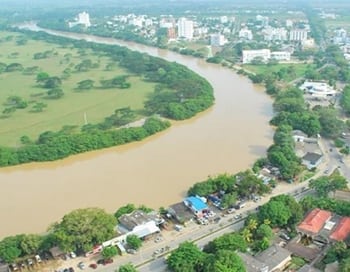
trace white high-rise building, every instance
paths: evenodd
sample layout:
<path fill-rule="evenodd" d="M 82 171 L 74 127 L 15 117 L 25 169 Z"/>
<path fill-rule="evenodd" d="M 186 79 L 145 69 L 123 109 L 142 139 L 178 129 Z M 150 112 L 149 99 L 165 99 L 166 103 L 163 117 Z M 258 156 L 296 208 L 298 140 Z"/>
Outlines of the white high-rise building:
<path fill-rule="evenodd" d="M 193 21 L 189 20 L 188 20 L 185 18 L 180 18 L 178 21 L 178 38 L 183 38 L 189 40 L 193 39 L 194 28 L 193 27 Z"/>
<path fill-rule="evenodd" d="M 253 36 L 252 31 L 246 28 L 242 28 L 239 32 L 239 38 L 245 39 L 248 40 L 252 40 L 253 38 Z"/>
<path fill-rule="evenodd" d="M 295 29 L 290 31 L 290 35 L 289 40 L 292 41 L 301 41 L 306 40 L 308 35 L 308 31 L 303 29 Z"/>
<path fill-rule="evenodd" d="M 85 27 L 90 27 L 91 25 L 89 15 L 88 13 L 84 11 L 84 12 L 78 14 L 78 19 L 77 23 L 80 24 L 85 25 Z"/>

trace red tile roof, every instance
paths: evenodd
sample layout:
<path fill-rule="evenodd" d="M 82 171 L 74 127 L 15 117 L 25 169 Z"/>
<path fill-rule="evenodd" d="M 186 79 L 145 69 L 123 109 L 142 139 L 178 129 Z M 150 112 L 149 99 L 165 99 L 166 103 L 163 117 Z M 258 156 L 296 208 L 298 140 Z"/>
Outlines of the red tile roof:
<path fill-rule="evenodd" d="M 323 227 L 326 222 L 326 221 L 330 219 L 332 215 L 331 212 L 323 210 L 317 208 L 317 209 L 312 210 L 306 217 L 299 225 L 298 227 L 300 230 L 314 234 L 317 234 Z"/>
<path fill-rule="evenodd" d="M 348 236 L 350 233 L 350 217 L 343 217 L 338 224 L 336 228 L 332 234 L 331 234 L 330 238 L 334 240 L 341 241 L 345 240 Z"/>

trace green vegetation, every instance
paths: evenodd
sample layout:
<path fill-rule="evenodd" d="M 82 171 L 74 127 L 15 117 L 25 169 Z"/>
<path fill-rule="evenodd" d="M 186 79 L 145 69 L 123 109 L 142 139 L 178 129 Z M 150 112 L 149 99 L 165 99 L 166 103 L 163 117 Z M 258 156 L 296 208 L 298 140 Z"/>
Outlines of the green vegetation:
<path fill-rule="evenodd" d="M 123 144 L 128 142 L 141 140 L 146 137 L 167 128 L 170 124 L 153 118 L 148 118 L 142 127 L 115 130 L 115 128 L 133 121 L 137 116 L 159 114 L 172 119 L 184 119 L 189 118 L 211 106 L 214 100 L 212 88 L 207 81 L 185 67 L 175 63 L 170 63 L 158 58 L 151 57 L 145 54 L 134 52 L 122 47 L 91 43 L 83 41 L 73 41 L 66 38 L 51 36 L 44 33 L 30 33 L 31 39 L 43 40 L 47 43 L 55 43 L 64 48 L 77 48 L 76 54 L 84 58 L 93 52 L 97 59 L 84 59 L 77 65 L 71 62 L 75 52 L 66 52 L 56 67 L 60 67 L 62 76 L 51 76 L 58 72 L 46 70 L 38 72 L 36 76 L 36 86 L 41 92 L 34 97 L 39 97 L 43 95 L 43 89 L 47 89 L 45 103 L 33 100 L 34 105 L 31 111 L 44 118 L 57 125 L 54 121 L 55 117 L 47 113 L 50 109 L 51 103 L 55 100 L 55 111 L 58 117 L 67 115 L 63 109 L 70 103 L 70 111 L 77 112 L 72 95 L 81 101 L 80 97 L 91 97 L 95 106 L 97 101 L 101 101 L 101 92 L 116 93 L 118 88 L 123 93 L 132 94 L 131 87 L 138 84 L 133 77 L 143 84 L 155 86 L 154 92 L 144 92 L 137 100 L 138 108 L 125 107 L 117 108 L 111 116 L 105 117 L 103 122 L 100 114 L 100 123 L 89 123 L 80 128 L 81 123 L 66 123 L 66 119 L 62 118 L 60 124 L 62 128 L 59 132 L 46 131 L 40 134 L 37 140 L 30 140 L 32 135 L 24 130 L 25 135 L 17 135 L 17 137 L 26 140 L 24 145 L 13 147 L 0 147 L 0 165 L 4 166 L 36 161 L 56 160 L 70 155 L 92 150 Z M 12 106 L 5 109 L 3 114 L 9 122 L 9 126 L 5 126 L 7 131 L 20 131 L 18 125 L 25 123 L 28 113 L 22 113 L 24 117 L 19 123 L 14 121 L 16 109 L 25 107 L 24 98 L 14 102 L 11 99 Z M 96 86 L 91 73 L 88 78 L 74 78 L 78 75 L 94 72 L 103 64 L 103 59 L 109 68 L 102 72 L 114 74 L 114 76 L 100 79 L 100 86 Z M 117 63 L 122 70 L 129 73 L 115 76 L 115 71 L 111 71 L 110 61 Z M 104 103 L 99 104 L 99 112 L 101 107 L 105 109 L 105 103 L 109 103 L 115 107 L 114 99 L 110 97 L 106 100 L 107 95 L 103 97 Z M 81 119 L 87 122 L 86 104 L 79 113 Z M 66 81 L 72 83 L 70 91 L 66 92 Z M 45 54 L 46 58 L 40 58 L 34 61 L 46 61 L 51 55 Z M 18 70 L 19 65 L 11 65 L 11 70 Z M 36 122 L 41 125 L 45 124 L 39 118 L 35 118 Z M 128 100 L 124 100 L 123 105 L 128 104 Z M 52 56 L 59 56 L 59 53 L 53 53 Z M 34 125 L 35 129 L 36 133 L 40 130 Z M 135 90 L 135 95 L 139 95 L 139 91 Z M 121 93 L 114 98 L 121 98 Z"/>
<path fill-rule="evenodd" d="M 236 200 L 236 196 L 245 197 L 255 194 L 261 195 L 270 192 L 271 188 L 263 183 L 263 181 L 254 175 L 252 171 L 248 170 L 247 171 L 238 173 L 235 175 L 222 174 L 215 177 L 209 177 L 206 181 L 195 183 L 188 191 L 188 195 L 192 195 L 207 196 L 211 194 L 223 191 L 228 195 Z"/>
<path fill-rule="evenodd" d="M 105 259 L 110 259 L 118 254 L 118 251 L 116 247 L 114 246 L 111 246 L 103 248 L 102 253 L 101 253 L 104 259 L 107 260 Z"/>
<path fill-rule="evenodd" d="M 113 215 L 107 214 L 104 210 L 97 208 L 88 208 L 86 209 L 79 209 L 71 212 L 63 217 L 61 222 L 54 224 L 52 231 L 54 237 L 59 247 L 67 252 L 69 251 L 86 252 L 92 249 L 94 246 L 112 238 L 114 234 L 114 228 L 116 224 L 116 220 Z"/>
<path fill-rule="evenodd" d="M 326 197 L 318 197 L 306 196 L 306 197 L 302 199 L 300 203 L 303 209 L 304 213 L 305 213 L 315 208 L 318 208 L 328 210 L 341 216 L 350 216 L 350 203 L 349 201 L 345 201 L 333 199 Z"/>
<path fill-rule="evenodd" d="M 131 234 L 126 237 L 126 241 L 129 246 L 133 249 L 137 250 L 138 249 L 142 246 L 142 240 L 135 235 Z"/>
<path fill-rule="evenodd" d="M 126 264 L 121 266 L 120 266 L 118 270 L 118 272 L 137 272 L 136 267 L 135 269 L 134 265 L 130 264 Z"/>
<path fill-rule="evenodd" d="M 337 190 L 347 189 L 347 179 L 342 176 L 338 174 L 337 175 L 325 176 L 323 176 L 317 179 L 309 181 L 309 187 L 315 190 L 320 197 L 327 197 L 332 191 L 333 193 Z"/>

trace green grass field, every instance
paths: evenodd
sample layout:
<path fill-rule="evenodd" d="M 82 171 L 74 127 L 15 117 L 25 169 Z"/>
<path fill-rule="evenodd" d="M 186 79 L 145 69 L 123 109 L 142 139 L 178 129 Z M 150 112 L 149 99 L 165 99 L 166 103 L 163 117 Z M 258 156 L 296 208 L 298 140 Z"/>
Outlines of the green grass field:
<path fill-rule="evenodd" d="M 299 64 L 285 64 L 265 65 L 243 65 L 242 67 L 247 70 L 255 73 L 258 74 L 269 72 L 277 72 L 282 68 L 289 68 L 287 67 L 292 66 L 294 67 L 295 75 L 287 79 L 287 81 L 291 81 L 295 79 L 296 78 L 303 76 L 309 64 L 301 63 L 297 63 Z"/>
<path fill-rule="evenodd" d="M 142 109 L 147 95 L 153 91 L 154 84 L 145 82 L 139 77 L 129 77 L 127 81 L 131 83 L 131 89 L 98 89 L 100 79 L 109 79 L 119 75 L 124 75 L 128 73 L 117 66 L 111 71 L 105 70 L 106 65 L 112 61 L 108 58 L 86 50 L 84 55 L 79 54 L 78 48 L 63 48 L 57 45 L 29 39 L 26 45 L 17 45 L 16 40 L 23 34 L 4 32 L 0 32 L 0 62 L 7 64 L 14 63 L 21 63 L 24 68 L 38 66 L 39 71 L 47 72 L 51 76 L 62 76 L 64 70 L 70 67 L 73 71 L 75 66 L 85 59 L 89 59 L 94 63 L 98 63 L 100 67 L 84 72 L 72 72 L 71 77 L 62 81 L 63 97 L 59 99 L 48 99 L 46 94 L 47 90 L 37 85 L 36 80 L 36 73 L 29 75 L 24 75 L 21 71 L 0 73 L 0 145 L 15 146 L 20 143 L 19 138 L 25 134 L 33 139 L 43 132 L 49 130 L 56 131 L 67 125 L 75 125 L 80 126 L 84 124 L 84 115 L 86 114 L 89 123 L 97 123 L 113 113 L 115 109 L 128 106 L 134 110 Z M 14 95 L 19 96 L 30 104 L 24 109 L 18 109 L 7 118 L 2 113 L 6 107 L 5 103 L 8 97 Z M 96 87 L 90 90 L 76 91 L 77 83 L 87 79 L 94 79 Z M 35 53 L 47 51 L 51 50 L 55 53 L 49 58 L 36 60 L 32 57 Z M 41 112 L 32 112 L 32 105 L 37 102 L 44 102 L 48 106 Z M 70 54 L 69 58 L 64 56 Z M 12 36 L 12 39 L 6 38 Z"/>

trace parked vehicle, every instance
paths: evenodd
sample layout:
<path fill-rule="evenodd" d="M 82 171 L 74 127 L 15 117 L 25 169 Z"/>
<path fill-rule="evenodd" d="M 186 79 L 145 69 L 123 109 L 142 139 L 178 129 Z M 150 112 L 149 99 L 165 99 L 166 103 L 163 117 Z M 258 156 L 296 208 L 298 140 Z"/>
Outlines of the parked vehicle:
<path fill-rule="evenodd" d="M 34 264 L 32 259 L 27 259 L 27 262 L 29 266 L 33 265 Z"/>
<path fill-rule="evenodd" d="M 74 272 L 75 271 L 73 267 L 71 267 L 67 270 L 70 272 Z"/>
<path fill-rule="evenodd" d="M 83 262 L 79 262 L 78 265 L 79 268 L 83 270 L 84 268 L 85 270 L 85 264 Z"/>
<path fill-rule="evenodd" d="M 75 258 L 78 256 L 74 253 L 76 252 L 71 251 L 73 252 L 70 252 L 70 256 L 71 258 Z"/>
<path fill-rule="evenodd" d="M 92 263 L 88 266 L 93 269 L 97 269 L 97 264 L 96 263 Z"/>
<path fill-rule="evenodd" d="M 35 259 L 37 263 L 41 263 L 42 261 L 40 256 L 39 255 L 35 255 Z"/>
<path fill-rule="evenodd" d="M 10 265 L 10 267 L 12 270 L 13 271 L 17 271 L 18 270 L 18 266 L 14 263 Z"/>
<path fill-rule="evenodd" d="M 136 254 L 136 250 L 134 249 L 127 249 L 127 253 L 132 254 Z"/>

